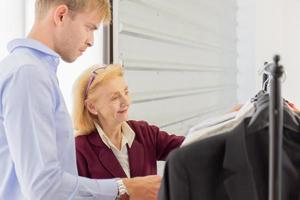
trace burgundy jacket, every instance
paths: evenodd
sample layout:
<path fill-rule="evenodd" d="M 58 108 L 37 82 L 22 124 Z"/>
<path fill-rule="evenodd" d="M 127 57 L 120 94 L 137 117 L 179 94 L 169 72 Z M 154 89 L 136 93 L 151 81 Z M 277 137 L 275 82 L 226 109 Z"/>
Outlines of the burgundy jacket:
<path fill-rule="evenodd" d="M 130 172 L 131 177 L 151 175 L 157 174 L 157 160 L 164 160 L 172 150 L 180 146 L 184 139 L 183 136 L 170 135 L 157 127 L 149 124 L 143 121 L 128 121 L 127 123 L 135 133 L 135 138 L 130 149 L 127 145 L 129 162 Z M 78 172 L 80 176 L 98 179 L 102 179 L 120 177 L 126 177 L 126 175 L 114 154 L 103 142 L 97 131 L 90 134 L 76 137 L 76 151 Z"/>

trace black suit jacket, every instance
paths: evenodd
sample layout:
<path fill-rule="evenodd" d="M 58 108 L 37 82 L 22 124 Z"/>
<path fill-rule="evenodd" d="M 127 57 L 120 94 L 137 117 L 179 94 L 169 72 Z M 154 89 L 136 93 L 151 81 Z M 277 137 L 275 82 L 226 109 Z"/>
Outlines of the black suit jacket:
<path fill-rule="evenodd" d="M 268 123 L 267 114 L 263 114 L 251 122 L 251 127 L 248 127 L 250 119 L 246 119 L 233 130 L 227 133 L 202 140 L 177 150 L 170 154 L 165 167 L 165 172 L 159 194 L 158 200 L 268 200 Z M 295 116 L 285 112 L 284 117 L 285 124 L 283 146 L 284 151 L 282 156 L 283 164 L 283 200 L 294 200 L 299 199 L 300 184 L 299 183 L 299 167 L 296 163 L 300 163 L 300 144 L 299 127 L 295 123 Z M 291 155 L 296 152 L 297 155 Z"/>

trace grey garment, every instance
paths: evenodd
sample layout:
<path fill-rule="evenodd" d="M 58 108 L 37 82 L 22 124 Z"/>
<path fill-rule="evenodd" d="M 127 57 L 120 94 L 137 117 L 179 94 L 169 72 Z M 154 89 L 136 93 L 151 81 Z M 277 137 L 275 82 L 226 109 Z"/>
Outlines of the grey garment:
<path fill-rule="evenodd" d="M 181 148 L 173 152 L 169 157 L 166 164 L 165 171 L 159 194 L 158 200 L 198 200 L 202 199 L 207 200 L 255 200 L 257 195 L 256 194 L 255 186 L 250 166 L 248 162 L 244 140 L 245 123 L 240 123 L 230 134 L 222 134 L 199 141 Z"/>

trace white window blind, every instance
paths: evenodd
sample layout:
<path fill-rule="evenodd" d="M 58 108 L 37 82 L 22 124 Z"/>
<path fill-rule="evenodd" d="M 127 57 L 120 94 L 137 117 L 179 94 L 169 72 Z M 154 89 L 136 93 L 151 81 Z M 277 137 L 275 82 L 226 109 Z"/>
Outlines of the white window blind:
<path fill-rule="evenodd" d="M 236 20 L 237 6 L 235 0 L 224 1 L 219 0 L 114 0 L 114 61 L 122 63 L 125 68 L 133 103 L 130 113 L 130 119 L 142 119 L 155 124 L 168 131 L 179 134 L 185 134 L 190 127 L 204 118 L 228 110 L 237 100 L 237 68 L 236 64 L 237 56 L 236 44 L 237 40 L 236 33 Z"/>

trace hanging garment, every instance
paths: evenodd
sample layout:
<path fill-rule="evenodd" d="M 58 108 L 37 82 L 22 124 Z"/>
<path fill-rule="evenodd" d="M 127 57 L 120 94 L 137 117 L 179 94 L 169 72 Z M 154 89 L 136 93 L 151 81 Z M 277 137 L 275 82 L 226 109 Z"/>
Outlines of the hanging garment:
<path fill-rule="evenodd" d="M 239 111 L 234 111 L 236 112 L 227 113 L 223 115 L 215 117 L 210 118 L 203 121 L 189 129 L 187 136 L 194 134 L 196 132 L 205 128 L 212 127 L 222 123 L 227 122 L 235 118 L 238 112 Z"/>
<path fill-rule="evenodd" d="M 268 199 L 268 146 L 269 142 L 268 131 L 268 96 L 263 96 L 256 104 L 256 112 L 250 117 L 245 119 L 232 130 L 222 134 L 198 141 L 174 151 L 169 157 L 166 164 L 164 175 L 158 198 L 160 200 L 197 200 L 201 199 L 206 200 L 264 200 Z M 292 112 L 285 105 L 284 110 L 283 153 L 282 160 L 283 180 L 282 187 L 283 200 L 299 200 L 299 187 L 300 183 L 299 179 L 300 169 L 300 140 L 299 117 Z"/>
<path fill-rule="evenodd" d="M 186 137 L 184 141 L 181 146 L 184 146 L 200 140 L 202 140 L 208 137 L 224 133 L 229 131 L 236 127 L 245 117 L 252 114 L 254 110 L 253 102 L 249 101 L 237 112 L 229 113 L 218 118 L 205 121 L 204 122 L 199 124 L 192 128 L 190 132 Z"/>

